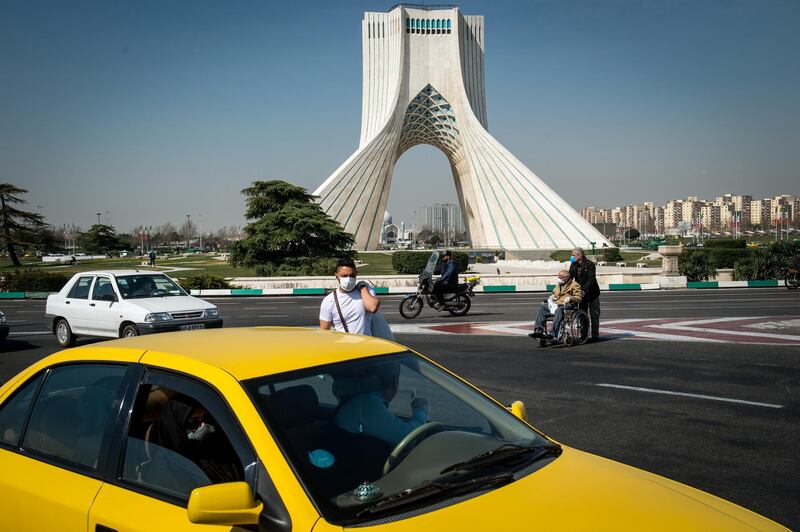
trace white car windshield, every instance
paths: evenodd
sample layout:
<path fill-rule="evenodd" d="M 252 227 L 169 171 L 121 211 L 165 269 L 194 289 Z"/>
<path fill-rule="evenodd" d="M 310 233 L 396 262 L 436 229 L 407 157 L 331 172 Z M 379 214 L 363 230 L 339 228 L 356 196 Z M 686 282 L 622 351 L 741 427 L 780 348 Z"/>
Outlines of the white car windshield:
<path fill-rule="evenodd" d="M 490 490 L 543 467 L 560 454 L 560 446 L 548 440 L 500 406 L 464 383 L 413 353 L 406 352 L 349 361 L 245 381 L 244 385 L 307 491 L 329 522 L 347 526 L 397 514 L 470 492 Z"/>
<path fill-rule="evenodd" d="M 179 296 L 186 296 L 186 292 L 166 275 L 155 275 L 143 274 L 141 275 L 134 275 L 120 276 L 116 278 L 119 289 L 123 299 L 137 299 L 158 297 Z"/>

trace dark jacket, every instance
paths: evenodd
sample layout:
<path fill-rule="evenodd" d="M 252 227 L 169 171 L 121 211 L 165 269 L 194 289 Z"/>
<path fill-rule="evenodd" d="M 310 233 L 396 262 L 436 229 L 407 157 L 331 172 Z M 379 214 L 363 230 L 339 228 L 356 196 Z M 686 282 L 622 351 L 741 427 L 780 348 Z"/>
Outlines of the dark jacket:
<path fill-rule="evenodd" d="M 596 276 L 596 268 L 594 263 L 585 257 L 580 265 L 577 261 L 571 264 L 569 272 L 570 278 L 576 280 L 580 285 L 586 294 L 584 301 L 588 303 L 599 297 L 600 291 Z"/>
<path fill-rule="evenodd" d="M 457 266 L 453 260 L 448 260 L 443 266 L 441 271 L 441 275 L 438 283 L 444 287 L 453 287 L 458 285 L 458 277 Z"/>

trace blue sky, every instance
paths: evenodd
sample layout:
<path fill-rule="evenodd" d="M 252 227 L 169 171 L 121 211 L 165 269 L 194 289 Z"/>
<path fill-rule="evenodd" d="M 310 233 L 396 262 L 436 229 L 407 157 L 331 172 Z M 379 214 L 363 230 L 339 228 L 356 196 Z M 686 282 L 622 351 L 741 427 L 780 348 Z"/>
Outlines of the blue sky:
<path fill-rule="evenodd" d="M 0 6 L 0 179 L 31 190 L 27 200 L 54 224 L 73 223 L 88 227 L 102 211 L 123 232 L 139 224 L 181 223 L 189 213 L 207 228 L 243 223 L 243 199 L 239 191 L 255 179 L 284 179 L 313 190 L 358 146 L 361 105 L 361 18 L 363 11 L 385 11 L 392 3 L 371 2 L 159 1 L 0 1 Z M 576 208 L 589 204 L 605 206 L 694 195 L 709 197 L 726 192 L 766 195 L 800 192 L 800 3 L 795 0 L 541 0 L 526 2 L 460 2 L 463 13 L 486 16 L 486 82 L 489 131 Z M 447 158 L 431 146 L 417 146 L 405 154 L 397 164 L 389 208 L 396 220 L 410 220 L 417 205 L 456 200 Z"/>

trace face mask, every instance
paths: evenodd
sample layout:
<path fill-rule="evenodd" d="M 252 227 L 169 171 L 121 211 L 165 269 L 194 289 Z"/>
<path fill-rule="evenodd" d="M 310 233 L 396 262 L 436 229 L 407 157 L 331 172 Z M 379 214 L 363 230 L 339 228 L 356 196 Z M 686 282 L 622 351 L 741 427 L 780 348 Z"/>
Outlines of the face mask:
<path fill-rule="evenodd" d="M 352 291 L 356 285 L 356 277 L 339 277 L 339 282 L 341 289 L 347 292 Z"/>
<path fill-rule="evenodd" d="M 557 280 L 557 284 L 559 285 L 563 285 L 566 281 L 563 280 L 559 278 Z"/>
<path fill-rule="evenodd" d="M 187 436 L 189 440 L 194 441 L 201 441 L 209 434 L 213 433 L 215 429 L 213 425 L 203 422 L 196 430 L 187 432 Z"/>
<path fill-rule="evenodd" d="M 569 261 L 572 263 L 576 262 L 577 260 L 575 256 L 570 256 Z"/>

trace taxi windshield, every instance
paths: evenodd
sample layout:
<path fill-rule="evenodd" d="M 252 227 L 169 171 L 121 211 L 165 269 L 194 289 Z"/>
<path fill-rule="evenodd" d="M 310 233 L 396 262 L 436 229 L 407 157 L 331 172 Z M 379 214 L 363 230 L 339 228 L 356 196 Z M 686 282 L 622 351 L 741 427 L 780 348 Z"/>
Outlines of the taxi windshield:
<path fill-rule="evenodd" d="M 138 299 L 158 297 L 177 296 L 182 296 L 187 295 L 185 291 L 171 279 L 165 275 L 158 275 L 143 274 L 139 275 L 128 275 L 116 277 L 116 280 L 123 299 Z"/>
<path fill-rule="evenodd" d="M 457 488 L 461 496 L 465 486 L 472 490 L 487 490 L 512 479 L 511 475 L 526 469 L 533 470 L 532 462 L 545 456 L 555 458 L 558 454 L 547 451 L 558 447 L 512 415 L 509 411 L 423 358 L 409 352 L 353 360 L 245 381 L 244 385 L 308 493 L 328 522 L 339 524 L 353 524 L 404 512 L 449 498 L 449 487 Z"/>

